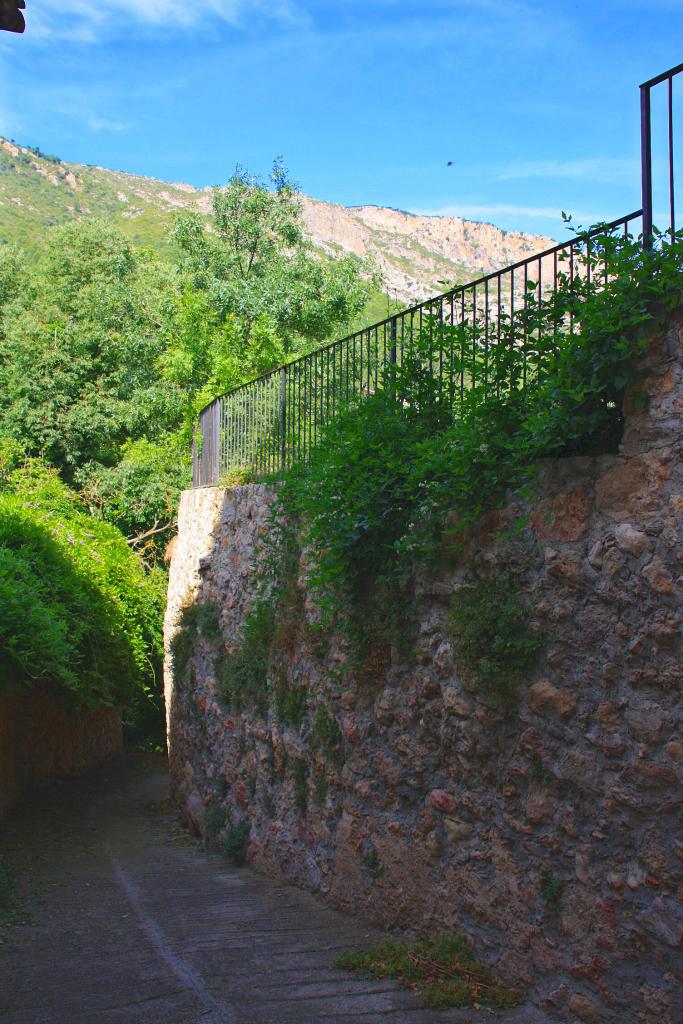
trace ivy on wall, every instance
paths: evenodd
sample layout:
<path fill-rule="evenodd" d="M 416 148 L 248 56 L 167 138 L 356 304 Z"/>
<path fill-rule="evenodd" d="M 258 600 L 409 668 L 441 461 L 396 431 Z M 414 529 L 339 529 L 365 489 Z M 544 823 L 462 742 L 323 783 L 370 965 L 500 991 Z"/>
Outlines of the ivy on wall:
<path fill-rule="evenodd" d="M 652 250 L 644 250 L 640 240 L 605 231 L 574 257 L 573 275 L 561 271 L 556 292 L 540 295 L 533 281 L 524 307 L 514 317 L 501 313 L 501 350 L 493 357 L 482 319 L 473 314 L 463 325 L 427 324 L 400 366 L 388 367 L 380 390 L 350 404 L 336 416 L 308 461 L 284 473 L 271 514 L 271 533 L 285 547 L 294 533 L 305 548 L 315 552 L 308 579 L 323 620 L 346 629 L 361 662 L 378 649 L 379 640 L 394 645 L 410 636 L 414 567 L 427 565 L 442 554 L 445 540 L 456 549 L 470 525 L 503 502 L 507 491 L 529 483 L 541 457 L 614 452 L 621 437 L 623 396 L 637 381 L 638 361 L 661 314 L 676 308 L 683 297 L 683 238 L 659 239 Z M 430 369 L 435 363 L 444 366 L 443 380 L 469 379 L 470 385 L 454 403 L 452 389 L 440 383 Z"/>

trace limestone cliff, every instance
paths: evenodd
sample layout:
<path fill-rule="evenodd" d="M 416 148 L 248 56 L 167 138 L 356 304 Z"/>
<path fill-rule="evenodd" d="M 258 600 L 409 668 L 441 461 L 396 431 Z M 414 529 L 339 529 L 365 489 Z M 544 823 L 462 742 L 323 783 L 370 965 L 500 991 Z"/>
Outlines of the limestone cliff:
<path fill-rule="evenodd" d="M 374 258 L 382 273 L 384 291 L 401 302 L 419 301 L 445 290 L 444 282 L 466 282 L 486 271 L 499 269 L 550 246 L 550 238 L 504 231 L 489 224 L 466 221 L 456 217 L 419 216 L 373 205 L 350 208 L 302 196 L 303 218 L 311 243 L 333 257 L 345 251 Z M 98 215 L 115 221 L 136 243 L 153 245 L 163 250 L 168 244 L 168 234 L 173 214 L 185 208 L 209 217 L 214 188 L 202 189 L 108 169 L 66 162 L 37 150 L 0 139 L 0 236 L 5 240 L 41 244 L 46 226 L 51 224 Z"/>

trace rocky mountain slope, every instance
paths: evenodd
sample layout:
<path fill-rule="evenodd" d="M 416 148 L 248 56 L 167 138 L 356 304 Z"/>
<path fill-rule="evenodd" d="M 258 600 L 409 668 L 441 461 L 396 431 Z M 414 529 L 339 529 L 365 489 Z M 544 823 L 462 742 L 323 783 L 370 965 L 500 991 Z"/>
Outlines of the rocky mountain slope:
<path fill-rule="evenodd" d="M 373 257 L 381 270 L 385 292 L 402 303 L 422 299 L 444 290 L 445 282 L 463 282 L 489 270 L 498 269 L 549 246 L 550 238 L 503 231 L 489 224 L 468 221 L 455 217 L 419 216 L 388 208 L 366 206 L 349 208 L 302 196 L 303 214 L 310 240 L 319 248 L 333 256 L 345 251 Z M 198 189 L 186 184 L 174 184 L 99 167 L 70 164 L 31 148 L 18 146 L 9 140 L 0 139 L 0 240 L 38 245 L 47 226 L 88 216 L 104 216 L 115 220 L 135 243 L 152 245 L 162 250 L 168 248 L 167 233 L 173 213 L 182 208 L 210 216 L 213 188 Z"/>

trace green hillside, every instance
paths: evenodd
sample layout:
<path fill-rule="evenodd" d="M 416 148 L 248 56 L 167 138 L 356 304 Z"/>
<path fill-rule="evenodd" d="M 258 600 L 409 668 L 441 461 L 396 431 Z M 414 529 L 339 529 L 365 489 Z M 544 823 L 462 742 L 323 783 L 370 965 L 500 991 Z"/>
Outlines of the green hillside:
<path fill-rule="evenodd" d="M 116 224 L 135 245 L 152 247 L 162 253 L 172 254 L 169 235 L 173 214 L 183 209 L 198 212 L 210 220 L 212 190 L 200 191 L 184 185 L 173 185 L 153 179 L 86 165 L 70 164 L 37 148 L 18 146 L 10 140 L 0 139 L 0 241 L 36 250 L 42 245 L 46 229 L 52 226 L 86 218 L 104 218 Z M 354 330 L 383 318 L 395 307 L 381 289 L 376 288 L 364 311 L 349 329 Z"/>
<path fill-rule="evenodd" d="M 7 140 L 0 141 L 0 239 L 30 247 L 40 245 L 46 227 L 86 217 L 103 217 L 114 221 L 135 244 L 150 245 L 161 250 L 167 247 L 167 236 L 173 208 L 198 209 L 199 203 L 193 200 L 204 193 L 190 192 L 152 180 L 94 167 L 68 164 L 37 149 L 16 146 Z"/>

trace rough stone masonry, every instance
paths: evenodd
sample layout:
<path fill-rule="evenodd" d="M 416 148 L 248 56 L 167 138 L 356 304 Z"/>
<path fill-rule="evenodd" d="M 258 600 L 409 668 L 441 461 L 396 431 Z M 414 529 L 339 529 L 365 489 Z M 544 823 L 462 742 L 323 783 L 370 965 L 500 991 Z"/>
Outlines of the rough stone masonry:
<path fill-rule="evenodd" d="M 305 721 L 296 728 L 250 710 L 230 715 L 217 697 L 217 645 L 197 636 L 186 673 L 176 680 L 167 657 L 167 691 L 173 796 L 186 819 L 202 832 L 207 806 L 222 805 L 234 821 L 249 821 L 248 861 L 270 875 L 291 879 L 366 918 L 426 935 L 455 929 L 468 933 L 479 955 L 560 1021 L 678 1024 L 683 1020 L 683 736 L 681 732 L 681 593 L 683 586 L 683 316 L 651 344 L 642 386 L 649 398 L 646 409 L 627 402 L 625 431 L 619 455 L 552 460 L 541 466 L 534 499 L 511 494 L 505 507 L 472 536 L 461 560 L 420 583 L 418 654 L 410 667 L 394 656 L 369 687 L 342 689 L 336 683 L 347 656 L 341 637 L 313 643 L 307 630 L 292 630 L 286 642 L 286 683 L 307 689 Z M 182 495 L 166 622 L 167 643 L 176 632 L 181 608 L 193 601 L 218 603 L 223 647 L 234 652 L 254 596 L 271 493 L 264 485 L 189 491 Z M 481 568 L 510 570 L 534 609 L 532 623 L 548 640 L 514 716 L 495 708 L 468 686 L 455 661 L 446 623 L 451 596 Z M 330 708 L 343 734 L 342 757 L 332 757 L 310 742 L 310 722 L 320 707 Z M 501 539 L 500 529 L 524 513 L 528 525 L 513 541 Z M 303 616 L 313 616 L 302 563 Z"/>

